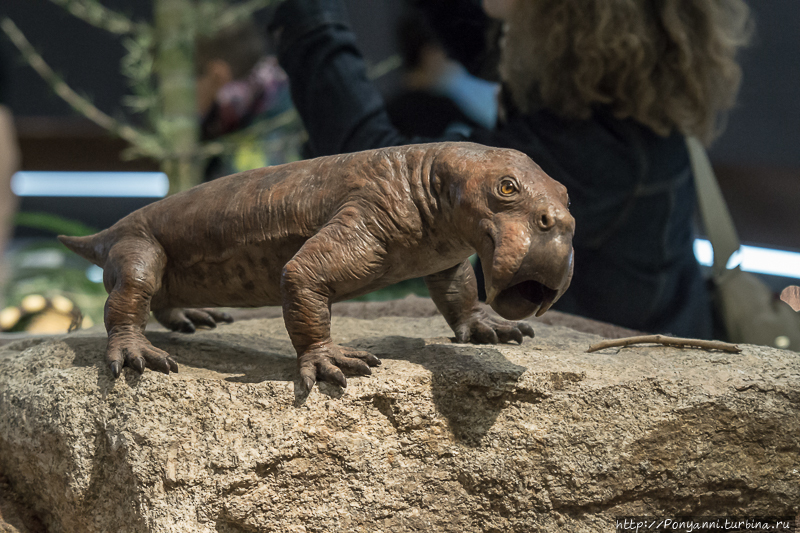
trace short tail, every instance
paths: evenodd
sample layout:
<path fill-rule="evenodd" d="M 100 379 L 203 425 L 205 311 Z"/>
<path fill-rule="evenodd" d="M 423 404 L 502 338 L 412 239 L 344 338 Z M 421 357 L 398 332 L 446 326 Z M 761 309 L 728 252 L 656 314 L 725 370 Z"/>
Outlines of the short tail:
<path fill-rule="evenodd" d="M 104 231 L 96 234 L 82 237 L 74 237 L 62 235 L 58 236 L 59 241 L 72 251 L 88 260 L 97 266 L 104 267 L 108 253 L 107 239 L 103 238 Z"/>

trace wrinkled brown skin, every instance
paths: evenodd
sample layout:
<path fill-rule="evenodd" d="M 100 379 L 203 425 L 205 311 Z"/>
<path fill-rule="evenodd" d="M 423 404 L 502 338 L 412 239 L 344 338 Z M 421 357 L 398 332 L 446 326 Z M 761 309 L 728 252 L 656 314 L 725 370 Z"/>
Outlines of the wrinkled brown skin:
<path fill-rule="evenodd" d="M 477 252 L 482 261 L 491 305 L 503 317 L 518 320 L 533 313 L 541 314 L 567 289 L 571 276 L 574 221 L 569 212 L 566 190 L 521 152 L 466 143 L 440 143 L 397 147 L 327 157 L 259 169 L 222 178 L 153 203 L 125 217 L 110 228 L 90 237 L 59 237 L 66 246 L 104 269 L 104 285 L 109 294 L 104 314 L 108 338 L 106 357 L 115 378 L 123 367 L 177 372 L 177 364 L 167 353 L 151 345 L 143 335 L 150 311 L 165 328 L 185 332 L 231 320 L 229 315 L 203 307 L 251 307 L 282 304 L 286 326 L 297 353 L 302 384 L 308 391 L 318 379 L 346 385 L 345 373 L 368 375 L 380 361 L 372 354 L 333 344 L 330 335 L 330 306 L 334 302 L 355 297 L 409 278 L 424 276 L 432 297 L 460 342 L 489 343 L 517 341 L 534 334 L 529 324 L 492 318 L 478 307 L 476 283 L 467 257 Z"/>

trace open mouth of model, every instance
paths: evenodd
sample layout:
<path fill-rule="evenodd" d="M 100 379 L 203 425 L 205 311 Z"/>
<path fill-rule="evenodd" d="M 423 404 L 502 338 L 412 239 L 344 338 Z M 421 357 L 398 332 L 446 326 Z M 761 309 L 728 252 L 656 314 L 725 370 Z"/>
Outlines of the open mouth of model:
<path fill-rule="evenodd" d="M 534 280 L 526 280 L 507 289 L 515 291 L 523 298 L 535 305 L 547 308 L 553 303 L 557 295 L 558 291 L 551 289 L 545 285 Z"/>
<path fill-rule="evenodd" d="M 526 280 L 509 287 L 500 292 L 492 302 L 491 307 L 505 318 L 512 320 L 518 320 L 534 314 L 539 316 L 549 309 L 558 296 L 558 291 L 550 288 L 540 282 L 533 280 Z"/>

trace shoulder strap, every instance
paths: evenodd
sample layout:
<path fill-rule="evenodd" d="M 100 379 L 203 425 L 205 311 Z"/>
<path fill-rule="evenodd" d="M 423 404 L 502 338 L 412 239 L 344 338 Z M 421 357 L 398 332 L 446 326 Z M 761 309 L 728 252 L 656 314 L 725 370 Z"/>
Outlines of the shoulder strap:
<path fill-rule="evenodd" d="M 687 137 L 686 141 L 695 182 L 700 212 L 706 233 L 712 245 L 714 256 L 714 263 L 712 269 L 714 279 L 718 281 L 726 271 L 726 266 L 731 256 L 739 250 L 740 244 L 738 236 L 727 206 L 721 192 L 705 149 L 701 142 L 695 137 Z"/>

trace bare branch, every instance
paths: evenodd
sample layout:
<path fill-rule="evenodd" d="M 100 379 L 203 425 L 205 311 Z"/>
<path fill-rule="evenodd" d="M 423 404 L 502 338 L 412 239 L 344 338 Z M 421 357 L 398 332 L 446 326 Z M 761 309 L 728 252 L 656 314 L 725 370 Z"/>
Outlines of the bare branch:
<path fill-rule="evenodd" d="M 144 30 L 148 27 L 144 24 L 131 21 L 129 18 L 106 7 L 96 0 L 51 0 L 51 1 L 67 10 L 76 17 L 92 25 L 112 33 L 123 35 L 124 34 L 132 34 Z"/>
<path fill-rule="evenodd" d="M 0 28 L 4 31 L 19 50 L 23 57 L 38 74 L 51 86 L 52 90 L 78 112 L 101 127 L 126 140 L 137 147 L 140 152 L 155 158 L 163 157 L 164 150 L 156 138 L 133 127 L 120 122 L 103 112 L 86 99 L 78 94 L 61 79 L 35 50 L 12 20 L 6 17 L 0 21 Z"/>
<path fill-rule="evenodd" d="M 613 347 L 625 347 L 634 344 L 659 344 L 667 346 L 684 347 L 694 347 L 709 350 L 717 350 L 740 354 L 741 350 L 738 345 L 717 341 L 671 337 L 662 335 L 646 335 L 640 336 L 604 340 L 589 347 L 587 353 Z"/>

